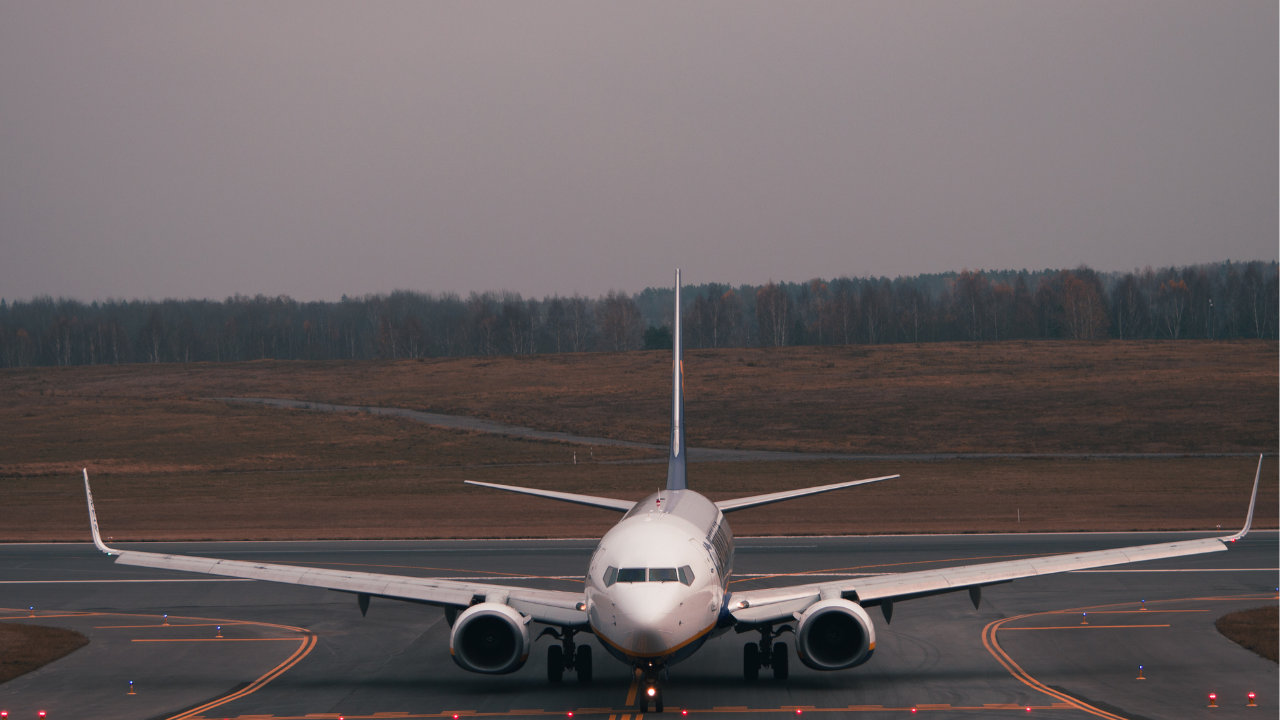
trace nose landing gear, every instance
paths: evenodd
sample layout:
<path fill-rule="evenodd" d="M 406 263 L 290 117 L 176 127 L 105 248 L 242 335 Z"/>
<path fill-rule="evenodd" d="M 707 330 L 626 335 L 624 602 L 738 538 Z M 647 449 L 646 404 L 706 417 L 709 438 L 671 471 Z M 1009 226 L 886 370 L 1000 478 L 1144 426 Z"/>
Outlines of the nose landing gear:
<path fill-rule="evenodd" d="M 664 703 L 662 689 L 659 682 L 660 676 L 666 669 L 661 666 L 648 665 L 636 669 L 642 676 L 636 699 L 637 713 L 645 713 L 649 711 L 651 702 L 655 713 L 664 713 Z"/>
<path fill-rule="evenodd" d="M 773 641 L 784 632 L 794 632 L 789 625 L 782 626 L 775 633 L 771 625 L 758 628 L 761 635 L 760 643 L 745 643 L 743 657 L 744 677 L 749 683 L 758 680 L 761 667 L 772 667 L 774 680 L 785 680 L 789 675 L 789 657 L 786 643 Z"/>
<path fill-rule="evenodd" d="M 590 683 L 592 679 L 592 649 L 590 645 L 576 646 L 572 637 L 579 631 L 571 628 L 563 628 L 558 632 L 552 628 L 545 628 L 539 636 L 550 635 L 561 640 L 561 645 L 548 646 L 547 661 L 548 682 L 557 683 L 562 681 L 564 670 L 575 670 L 580 683 Z"/>

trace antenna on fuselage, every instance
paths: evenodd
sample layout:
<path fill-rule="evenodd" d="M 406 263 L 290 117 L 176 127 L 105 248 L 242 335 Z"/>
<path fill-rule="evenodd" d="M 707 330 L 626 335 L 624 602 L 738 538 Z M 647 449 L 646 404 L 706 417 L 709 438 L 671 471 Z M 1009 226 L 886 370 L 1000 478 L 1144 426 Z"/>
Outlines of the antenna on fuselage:
<path fill-rule="evenodd" d="M 680 271 L 678 268 L 675 274 L 675 294 L 673 336 L 673 385 L 671 439 L 670 443 L 668 472 L 666 490 L 681 490 L 687 487 L 683 389 L 681 288 Z"/>

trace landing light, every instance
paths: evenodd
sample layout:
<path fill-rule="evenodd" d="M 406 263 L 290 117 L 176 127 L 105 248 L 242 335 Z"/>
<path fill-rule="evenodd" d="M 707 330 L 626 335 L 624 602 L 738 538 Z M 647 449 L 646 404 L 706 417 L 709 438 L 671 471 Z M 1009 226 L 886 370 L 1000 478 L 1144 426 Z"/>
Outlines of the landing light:
<path fill-rule="evenodd" d="M 650 697 L 654 697 L 656 694 L 656 688 L 650 686 L 647 690 L 647 695 Z"/>

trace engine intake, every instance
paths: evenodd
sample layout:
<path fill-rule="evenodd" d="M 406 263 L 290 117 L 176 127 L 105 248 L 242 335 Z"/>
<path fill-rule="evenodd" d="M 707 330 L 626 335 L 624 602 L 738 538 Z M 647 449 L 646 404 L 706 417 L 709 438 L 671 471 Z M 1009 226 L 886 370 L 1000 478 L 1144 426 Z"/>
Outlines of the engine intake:
<path fill-rule="evenodd" d="M 861 606 L 848 600 L 836 598 L 820 601 L 809 607 L 800 618 L 796 632 L 796 648 L 799 659 L 809 668 L 821 671 L 841 670 L 862 664 L 870 658 L 875 648 L 875 631 L 869 616 Z"/>
<path fill-rule="evenodd" d="M 531 643 L 526 618 L 508 605 L 487 602 L 472 606 L 458 616 L 452 628 L 450 640 L 450 652 L 456 664 L 468 671 L 486 674 L 507 674 L 519 670 L 527 660 Z"/>

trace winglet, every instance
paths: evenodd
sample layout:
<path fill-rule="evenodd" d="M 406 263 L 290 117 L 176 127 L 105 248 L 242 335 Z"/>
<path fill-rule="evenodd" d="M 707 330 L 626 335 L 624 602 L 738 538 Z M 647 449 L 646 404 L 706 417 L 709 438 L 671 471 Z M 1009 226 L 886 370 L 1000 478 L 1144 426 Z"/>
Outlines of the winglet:
<path fill-rule="evenodd" d="M 1220 538 L 1223 542 L 1234 542 L 1245 537 L 1250 529 L 1255 508 L 1260 479 L 1260 476 L 1264 455 L 1260 455 L 1250 503 L 1246 519 L 1242 530 L 1234 535 L 1228 537 Z"/>
<path fill-rule="evenodd" d="M 83 471 L 90 522 L 92 536 L 95 546 L 102 552 L 110 555 L 118 553 L 104 544 L 101 538 L 99 530 L 92 496 L 87 473 L 87 467 Z"/>
<path fill-rule="evenodd" d="M 687 488 L 687 473 L 684 413 L 682 351 L 682 336 L 681 289 L 680 272 L 677 268 L 675 278 L 675 296 L 673 334 L 673 386 L 671 435 L 668 472 L 666 490 L 682 490 Z"/>

